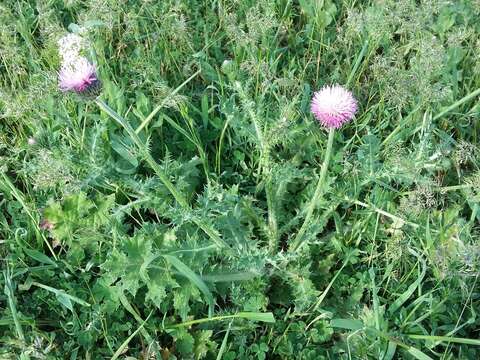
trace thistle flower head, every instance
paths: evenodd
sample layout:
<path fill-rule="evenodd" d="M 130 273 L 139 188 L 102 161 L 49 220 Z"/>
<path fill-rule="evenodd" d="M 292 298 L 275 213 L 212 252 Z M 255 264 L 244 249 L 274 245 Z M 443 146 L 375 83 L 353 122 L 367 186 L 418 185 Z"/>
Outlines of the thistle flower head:
<path fill-rule="evenodd" d="M 339 85 L 335 85 L 331 86 L 325 86 L 320 90 L 314 94 L 311 105 L 311 110 L 315 117 L 324 127 L 331 128 L 340 128 L 345 123 L 351 120 L 357 110 L 357 102 L 350 91 Z"/>
<path fill-rule="evenodd" d="M 101 87 L 96 72 L 96 67 L 91 63 L 85 57 L 80 54 L 87 42 L 81 36 L 74 34 L 67 34 L 58 41 L 59 49 L 59 54 L 62 59 L 62 64 L 59 73 L 59 89 L 65 92 L 71 91 L 88 98 L 97 96 Z"/>
<path fill-rule="evenodd" d="M 73 91 L 79 94 L 83 94 L 99 87 L 99 81 L 97 77 L 95 66 L 89 62 L 85 57 L 77 57 L 76 59 L 68 63 L 63 64 L 59 73 L 59 88 L 63 91 Z"/>

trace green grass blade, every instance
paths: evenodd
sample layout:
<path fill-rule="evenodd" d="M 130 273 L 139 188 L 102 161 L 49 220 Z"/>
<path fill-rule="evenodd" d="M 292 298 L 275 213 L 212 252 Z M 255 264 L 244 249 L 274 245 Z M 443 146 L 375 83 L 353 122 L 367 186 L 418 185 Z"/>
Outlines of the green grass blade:
<path fill-rule="evenodd" d="M 355 330 L 353 331 L 359 330 L 364 328 L 364 326 L 363 322 L 359 320 L 346 319 L 342 319 L 338 318 L 340 319 L 332 319 L 330 323 L 332 327 L 350 330 Z"/>
<path fill-rule="evenodd" d="M 347 80 L 346 84 L 347 88 L 351 84 L 354 77 L 359 67 L 368 48 L 369 44 L 368 38 L 364 43 L 360 52 L 351 71 Z"/>
<path fill-rule="evenodd" d="M 223 282 L 242 281 L 246 281 L 261 276 L 261 274 L 260 273 L 250 272 L 240 272 L 236 273 L 210 274 L 205 274 L 200 277 L 205 281 L 210 282 Z"/>
<path fill-rule="evenodd" d="M 24 344 L 25 338 L 24 334 L 23 329 L 19 320 L 18 315 L 16 308 L 15 301 L 16 303 L 10 276 L 7 268 L 7 271 L 3 271 L 4 279 L 5 283 L 4 288 L 4 292 L 7 297 L 8 303 L 18 337 Z"/>
<path fill-rule="evenodd" d="M 364 326 L 363 322 L 358 320 L 346 319 L 331 319 L 331 326 L 335 328 L 339 328 L 344 329 L 355 331 L 362 330 L 366 330 L 370 331 L 375 334 L 379 337 L 389 341 L 389 345 L 387 349 L 386 355 L 392 356 L 395 351 L 395 345 L 399 346 L 405 350 L 417 359 L 420 360 L 433 360 L 433 359 L 421 351 L 414 347 L 408 345 L 397 339 L 399 337 L 395 337 L 385 332 L 376 329 L 372 327 L 368 327 Z"/>
<path fill-rule="evenodd" d="M 403 293 L 392 303 L 388 309 L 388 313 L 391 314 L 395 313 L 412 295 L 419 286 L 423 280 L 425 276 L 427 267 L 425 261 L 417 253 L 410 249 L 409 248 L 410 253 L 417 257 L 420 262 L 422 266 L 421 274 L 419 276 L 407 289 L 404 293 Z"/>
<path fill-rule="evenodd" d="M 478 88 L 453 104 L 446 108 L 442 111 L 433 117 L 433 120 L 436 120 L 440 118 L 456 108 L 467 102 L 472 99 L 480 95 L 480 88 Z"/>
<path fill-rule="evenodd" d="M 41 263 L 51 265 L 55 267 L 59 267 L 58 266 L 54 261 L 44 254 L 38 251 L 30 249 L 23 249 L 23 250 L 28 256 L 37 261 Z"/>
<path fill-rule="evenodd" d="M 463 344 L 470 345 L 480 346 L 480 340 L 476 339 L 463 338 L 444 336 L 438 336 L 422 335 L 408 334 L 407 336 L 413 339 L 419 339 L 435 341 L 444 342 L 450 342 Z"/>
<path fill-rule="evenodd" d="M 83 306 L 90 307 L 91 305 L 87 302 L 75 296 L 71 295 L 67 293 L 63 290 L 61 290 L 45 285 L 37 282 L 33 282 L 30 284 L 36 286 L 53 293 L 58 297 L 65 298 L 78 304 Z"/>
<path fill-rule="evenodd" d="M 164 258 L 172 265 L 184 276 L 189 279 L 192 283 L 196 285 L 205 297 L 209 306 L 209 317 L 213 316 L 214 300 L 213 296 L 208 287 L 200 277 L 196 274 L 186 265 L 180 260 L 176 257 L 171 255 L 163 255 Z"/>
<path fill-rule="evenodd" d="M 197 70 L 196 72 L 181 84 L 168 95 L 147 117 L 143 120 L 141 124 L 135 131 L 137 135 L 143 128 L 149 124 L 149 123 L 153 118 L 165 105 L 170 98 L 175 95 L 187 84 L 199 74 L 200 74 L 201 70 Z"/>
<path fill-rule="evenodd" d="M 341 273 L 342 273 L 343 270 L 348 263 L 348 259 L 347 259 L 339 270 L 337 271 L 335 275 L 329 283 L 326 288 L 322 293 L 319 298 L 313 309 L 313 311 L 316 311 L 323 301 L 333 285 L 333 284 Z"/>
<path fill-rule="evenodd" d="M 433 360 L 433 359 L 421 351 L 416 348 L 412 347 L 409 347 L 407 350 L 408 354 L 409 353 L 417 359 L 420 360 Z"/>
<path fill-rule="evenodd" d="M 224 337 L 218 353 L 216 359 L 217 360 L 221 360 L 222 357 L 226 350 L 228 338 L 231 328 L 232 322 L 230 322 L 228 328 Z"/>
<path fill-rule="evenodd" d="M 122 354 L 125 350 L 130 342 L 143 328 L 146 323 L 150 317 L 152 313 L 152 311 L 148 316 L 132 334 L 123 342 L 115 352 L 111 358 L 111 360 L 115 360 L 119 358 L 118 357 L 122 355 Z"/>
<path fill-rule="evenodd" d="M 389 360 L 393 359 L 396 352 L 397 346 L 397 344 L 391 341 L 389 341 L 388 346 L 383 356 L 383 359 L 381 360 Z"/>
<path fill-rule="evenodd" d="M 275 323 L 275 319 L 273 313 L 269 312 L 265 313 L 255 312 L 240 312 L 235 314 L 231 315 L 216 316 L 214 317 L 199 319 L 185 322 L 178 324 L 167 326 L 167 328 L 187 327 L 192 325 L 204 323 L 214 321 L 220 321 L 230 319 L 241 318 L 253 321 L 256 321 L 268 323 Z"/>

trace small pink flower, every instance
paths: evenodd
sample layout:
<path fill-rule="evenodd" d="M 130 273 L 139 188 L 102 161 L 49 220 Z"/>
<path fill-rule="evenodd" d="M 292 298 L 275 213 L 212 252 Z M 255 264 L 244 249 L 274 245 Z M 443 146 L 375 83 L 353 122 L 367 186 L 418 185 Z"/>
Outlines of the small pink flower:
<path fill-rule="evenodd" d="M 337 129 L 352 119 L 357 109 L 357 102 L 350 91 L 339 85 L 335 85 L 331 86 L 325 86 L 319 91 L 314 93 L 311 105 L 311 110 L 315 117 L 324 127 Z"/>
<path fill-rule="evenodd" d="M 78 93 L 82 93 L 92 87 L 95 87 L 98 83 L 95 66 L 89 62 L 85 57 L 78 57 L 72 62 L 63 65 L 59 73 L 59 88 L 63 91 L 74 91 Z"/>
<path fill-rule="evenodd" d="M 54 224 L 53 224 L 46 219 L 42 219 L 39 225 L 40 229 L 50 231 L 54 229 Z"/>

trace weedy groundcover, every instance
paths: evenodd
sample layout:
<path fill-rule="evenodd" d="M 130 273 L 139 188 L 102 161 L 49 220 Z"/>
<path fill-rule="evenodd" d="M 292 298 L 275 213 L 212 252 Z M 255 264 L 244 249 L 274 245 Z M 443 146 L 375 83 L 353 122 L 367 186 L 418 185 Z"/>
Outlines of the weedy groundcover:
<path fill-rule="evenodd" d="M 480 3 L 476 1 L 419 0 L 326 1 L 282 0 L 48 1 L 6 0 L 0 6 L 0 247 L 2 269 L 0 303 L 0 358 L 13 359 L 478 359 L 480 355 L 480 282 L 480 155 L 478 144 L 480 110 Z"/>

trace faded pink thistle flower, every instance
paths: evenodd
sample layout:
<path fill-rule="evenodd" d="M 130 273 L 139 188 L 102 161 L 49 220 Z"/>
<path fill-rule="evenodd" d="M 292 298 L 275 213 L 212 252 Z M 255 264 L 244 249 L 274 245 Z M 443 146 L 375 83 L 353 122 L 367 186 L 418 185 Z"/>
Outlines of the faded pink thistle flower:
<path fill-rule="evenodd" d="M 311 105 L 311 110 L 317 120 L 325 127 L 338 129 L 344 124 L 352 119 L 357 109 L 357 102 L 350 91 L 339 85 L 334 85 L 332 86 L 325 86 L 319 91 L 314 93 Z"/>
<path fill-rule="evenodd" d="M 78 57 L 73 61 L 63 65 L 59 73 L 59 88 L 63 91 L 74 91 L 81 94 L 93 88 L 95 88 L 100 84 L 96 74 L 96 69 L 94 65 L 89 62 L 85 57 Z"/>
<path fill-rule="evenodd" d="M 43 219 L 40 223 L 39 225 L 40 229 L 50 231 L 54 229 L 54 224 L 50 222 L 46 219 Z"/>

